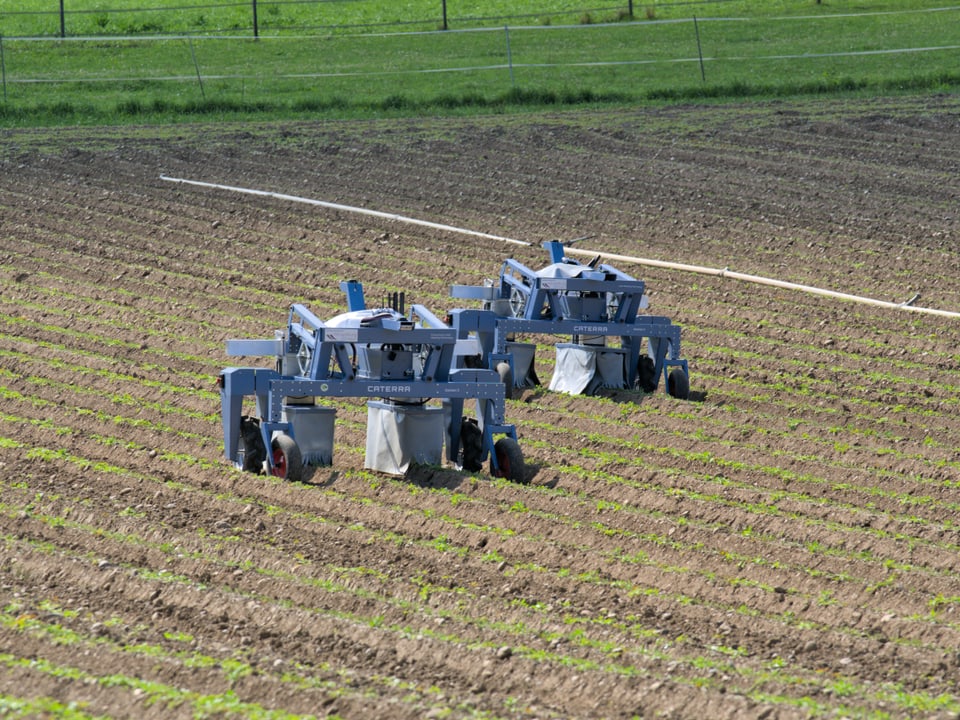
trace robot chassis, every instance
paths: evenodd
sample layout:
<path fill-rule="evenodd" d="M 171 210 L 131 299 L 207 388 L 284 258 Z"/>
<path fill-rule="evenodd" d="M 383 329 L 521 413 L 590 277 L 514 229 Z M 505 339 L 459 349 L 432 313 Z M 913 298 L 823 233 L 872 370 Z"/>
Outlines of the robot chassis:
<path fill-rule="evenodd" d="M 516 334 L 570 335 L 572 342 L 556 344 L 557 364 L 549 389 L 572 394 L 591 394 L 602 388 L 639 388 L 648 393 L 656 390 L 662 377 L 667 394 L 682 399 L 689 398 L 689 370 L 687 361 L 680 357 L 680 329 L 667 318 L 637 313 L 646 308 L 645 284 L 609 265 L 600 263 L 600 255 L 586 265 L 566 256 L 563 242 L 544 242 L 552 263 L 537 272 L 509 258 L 502 265 L 499 282 L 476 286 L 453 285 L 451 295 L 456 298 L 482 300 L 482 310 L 452 310 L 451 322 L 461 339 L 473 334 L 480 346 L 481 365 L 495 369 L 509 388 L 539 385 L 533 366 L 535 345 L 512 341 Z M 620 347 L 607 346 L 607 337 L 619 337 Z"/>
<path fill-rule="evenodd" d="M 291 305 L 286 330 L 279 330 L 272 339 L 227 341 L 228 356 L 275 356 L 276 368 L 226 367 L 219 376 L 225 457 L 240 469 L 267 473 L 295 481 L 302 480 L 304 465 L 332 465 L 335 408 L 317 404 L 316 398 L 368 397 L 366 468 L 402 475 L 411 462 L 439 465 L 444 442 L 448 460 L 468 471 L 479 471 L 489 455 L 491 475 L 524 482 L 524 466 L 515 428 L 504 420 L 507 387 L 494 369 L 458 367 L 458 331 L 446 325 L 422 305 L 412 305 L 409 318 L 403 312 L 403 296 L 394 295 L 392 307 L 366 308 L 362 286 L 354 280 L 339 284 L 347 297 L 348 311 L 324 323 L 301 303 Z M 256 417 L 243 415 L 244 399 L 255 398 Z M 475 417 L 463 416 L 465 400 L 476 400 Z M 441 406 L 427 404 L 439 399 Z"/>

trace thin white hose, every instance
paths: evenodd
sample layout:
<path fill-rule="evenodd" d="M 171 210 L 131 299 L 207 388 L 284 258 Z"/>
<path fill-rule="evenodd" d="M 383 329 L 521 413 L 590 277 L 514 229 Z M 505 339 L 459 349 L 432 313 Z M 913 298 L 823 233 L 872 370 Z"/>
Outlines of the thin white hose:
<path fill-rule="evenodd" d="M 912 300 L 902 303 L 896 303 L 794 283 L 721 269 L 649 259 L 570 247 L 565 248 L 566 255 L 598 256 L 609 260 L 716 276 L 845 300 L 880 307 L 954 318 L 960 318 L 960 312 L 913 306 Z M 179 178 L 160 175 L 161 179 L 166 181 L 260 196 L 312 205 L 347 212 L 360 214 L 513 244 L 530 247 L 532 243 L 458 227 L 357 207 L 279 193 Z"/>
<path fill-rule="evenodd" d="M 892 309 L 896 309 L 956 318 L 960 316 L 958 312 L 912 306 L 911 301 L 896 303 L 794 283 L 731 271 L 727 268 L 719 269 L 600 252 L 567 247 L 564 252 L 569 255 L 573 254 L 594 257 L 598 256 L 610 260 L 684 271 L 729 278 L 764 285 L 799 291 Z"/>
<path fill-rule="evenodd" d="M 282 200 L 303 203 L 335 210 L 361 214 L 446 231 L 469 235 L 514 244 L 528 246 L 530 243 L 499 236 L 394 214 L 356 207 L 273 192 L 170 177 L 161 175 L 162 180 L 178 183 L 274 198 Z"/>

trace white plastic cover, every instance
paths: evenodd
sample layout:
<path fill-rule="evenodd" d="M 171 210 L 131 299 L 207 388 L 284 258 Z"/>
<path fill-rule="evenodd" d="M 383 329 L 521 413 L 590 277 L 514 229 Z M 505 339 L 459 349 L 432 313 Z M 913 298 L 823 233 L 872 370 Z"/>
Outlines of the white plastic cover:
<path fill-rule="evenodd" d="M 596 274 L 599 272 L 592 268 L 580 264 L 562 263 L 554 263 L 534 273 L 539 277 L 544 278 L 574 278 L 579 277 L 585 273 L 592 273 Z"/>
<path fill-rule="evenodd" d="M 367 403 L 368 412 L 365 468 L 394 475 L 404 475 L 411 463 L 441 465 L 444 431 L 443 408 L 437 407 L 392 405 L 378 400 Z"/>
<path fill-rule="evenodd" d="M 574 345 L 556 345 L 556 362 L 554 372 L 549 387 L 551 391 L 560 392 L 574 395 L 581 394 L 590 384 L 596 373 L 596 352 Z"/>
<path fill-rule="evenodd" d="M 357 328 L 361 327 L 363 322 L 377 316 L 389 316 L 395 318 L 403 318 L 402 314 L 389 308 L 373 309 L 368 309 L 353 311 L 342 313 L 331 318 L 324 323 L 327 327 L 344 328 Z"/>
<path fill-rule="evenodd" d="M 625 388 L 625 353 L 622 349 L 585 346 L 574 344 L 557 344 L 556 349 L 556 363 L 549 390 L 573 395 L 586 393 L 591 394 L 601 387 L 616 389 Z"/>

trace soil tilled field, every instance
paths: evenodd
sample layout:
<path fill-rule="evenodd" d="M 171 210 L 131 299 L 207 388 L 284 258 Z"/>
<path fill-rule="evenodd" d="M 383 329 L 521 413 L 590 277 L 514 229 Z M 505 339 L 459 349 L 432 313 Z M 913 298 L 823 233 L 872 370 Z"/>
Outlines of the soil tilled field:
<path fill-rule="evenodd" d="M 0 715 L 36 717 L 656 718 L 954 717 L 960 709 L 960 527 L 959 320 L 700 274 L 615 262 L 647 283 L 652 311 L 681 324 L 692 389 L 690 401 L 626 390 L 577 398 L 531 388 L 506 403 L 526 458 L 528 485 L 444 467 L 416 467 L 403 479 L 365 471 L 366 400 L 338 400 L 333 467 L 312 469 L 302 484 L 237 471 L 223 458 L 216 375 L 227 365 L 226 339 L 272 337 L 295 301 L 328 318 L 346 309 L 339 281 L 360 279 L 371 302 L 395 290 L 441 314 L 451 307 L 450 284 L 481 284 L 511 255 L 535 269 L 548 263 L 541 241 L 579 238 L 583 249 L 720 268 L 899 303 L 959 312 L 960 102 L 944 96 L 910 99 L 558 113 L 550 116 L 6 131 L 0 132 L 0 469 Z M 529 247 L 268 196 L 170 182 L 163 175 L 369 208 L 526 241 Z M 538 337 L 537 372 L 549 380 L 557 338 Z"/>

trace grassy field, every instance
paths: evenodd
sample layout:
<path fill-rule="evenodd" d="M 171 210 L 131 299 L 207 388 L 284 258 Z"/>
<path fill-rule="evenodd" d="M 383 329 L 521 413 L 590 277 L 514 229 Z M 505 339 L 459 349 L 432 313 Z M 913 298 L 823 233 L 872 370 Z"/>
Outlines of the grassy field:
<path fill-rule="evenodd" d="M 133 0 L 118 0 L 106 11 L 101 4 L 73 5 L 65 20 L 66 39 L 56 39 L 60 19 L 47 3 L 31 0 L 14 8 L 0 2 L 0 54 L 4 71 L 0 122 L 8 125 L 178 118 L 206 115 L 241 117 L 316 115 L 359 116 L 399 113 L 500 111 L 557 104 L 628 103 L 845 92 L 885 93 L 916 89 L 948 90 L 960 82 L 953 33 L 960 7 L 938 8 L 932 2 L 875 2 L 866 7 L 844 2 L 766 2 L 760 10 L 741 2 L 686 4 L 650 3 L 635 6 L 632 19 L 623 7 L 575 8 L 562 0 L 526 8 L 497 2 L 457 5 L 445 31 L 437 30 L 438 4 L 417 1 L 400 6 L 365 1 L 348 3 L 262 3 L 259 9 L 258 38 L 253 38 L 248 6 L 185 8 L 168 0 L 155 0 L 146 11 Z"/>
<path fill-rule="evenodd" d="M 465 0 L 450 4 L 439 0 L 409 0 L 403 3 L 387 3 L 374 0 L 318 0 L 314 2 L 257 0 L 257 29 L 263 34 L 270 35 L 309 30 L 335 33 L 380 30 L 442 30 L 445 8 L 448 29 L 572 23 L 607 22 L 628 19 L 630 10 L 637 20 L 668 20 L 721 17 L 781 17 L 893 11 L 917 11 L 937 8 L 945 4 L 936 0 L 909 0 L 900 3 L 884 0 L 865 4 L 844 0 L 765 0 L 762 4 L 749 0 L 672 1 L 652 0 L 609 0 L 602 3 L 584 3 L 580 0 L 542 0 L 518 2 L 503 0 Z M 6 37 L 41 36 L 71 36 L 111 35 L 218 34 L 241 31 L 251 35 L 254 24 L 253 3 L 217 2 L 199 4 L 180 0 L 74 0 L 65 2 L 63 29 L 57 0 L 1 0 L 0 5 L 0 33 Z"/>

